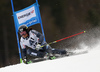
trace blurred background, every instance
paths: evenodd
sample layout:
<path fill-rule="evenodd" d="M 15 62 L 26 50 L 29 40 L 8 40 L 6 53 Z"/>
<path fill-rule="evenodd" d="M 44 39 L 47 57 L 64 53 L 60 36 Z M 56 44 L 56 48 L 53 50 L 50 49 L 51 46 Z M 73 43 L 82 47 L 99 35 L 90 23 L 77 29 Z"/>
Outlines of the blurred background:
<path fill-rule="evenodd" d="M 76 33 L 81 32 L 85 30 L 87 31 L 92 30 L 97 27 L 99 28 L 100 26 L 100 0 L 37 0 L 39 1 L 41 17 L 42 17 L 42 21 L 44 29 L 46 40 L 48 43 L 62 38 L 68 36 L 72 35 Z M 12 14 L 13 14 L 12 11 L 11 4 L 10 0 L 0 0 L 0 26 L 1 24 L 0 33 L 0 67 L 8 66 L 9 65 L 21 63 L 19 61 L 19 56 L 17 43 L 15 29 L 14 22 Z M 57 48 L 68 48 L 68 47 L 76 45 L 77 44 L 79 39 L 74 39 L 77 37 L 73 37 L 73 38 L 68 39 L 64 41 L 51 45 L 52 47 Z M 35 0 L 12 0 L 14 1 L 15 11 L 19 10 L 31 5 L 31 4 L 35 3 Z M 40 31 L 40 25 L 34 25 L 36 26 L 32 27 L 38 31 Z M 80 38 L 81 40 L 81 37 Z"/>

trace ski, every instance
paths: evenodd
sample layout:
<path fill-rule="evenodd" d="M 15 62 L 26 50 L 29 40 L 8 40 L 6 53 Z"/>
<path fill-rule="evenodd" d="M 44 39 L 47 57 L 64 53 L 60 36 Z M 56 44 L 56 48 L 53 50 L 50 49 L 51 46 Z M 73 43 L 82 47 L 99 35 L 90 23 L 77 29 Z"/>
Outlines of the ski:
<path fill-rule="evenodd" d="M 63 55 L 59 54 L 54 54 L 50 59 L 47 55 L 47 58 L 46 56 L 43 58 L 36 58 L 29 60 L 31 61 L 27 63 L 27 64 L 39 62 L 49 60 L 53 60 L 65 57 L 67 57 L 79 55 L 88 53 L 88 51 L 84 51 L 80 52 L 67 52 L 67 53 Z"/>

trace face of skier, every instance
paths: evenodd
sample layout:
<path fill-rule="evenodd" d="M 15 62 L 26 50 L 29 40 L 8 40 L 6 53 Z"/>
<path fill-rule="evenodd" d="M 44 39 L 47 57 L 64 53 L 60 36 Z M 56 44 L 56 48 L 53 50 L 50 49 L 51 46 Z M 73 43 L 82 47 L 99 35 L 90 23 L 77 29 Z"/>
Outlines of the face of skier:
<path fill-rule="evenodd" d="M 26 38 L 28 35 L 26 31 L 24 31 L 19 34 L 24 38 Z"/>

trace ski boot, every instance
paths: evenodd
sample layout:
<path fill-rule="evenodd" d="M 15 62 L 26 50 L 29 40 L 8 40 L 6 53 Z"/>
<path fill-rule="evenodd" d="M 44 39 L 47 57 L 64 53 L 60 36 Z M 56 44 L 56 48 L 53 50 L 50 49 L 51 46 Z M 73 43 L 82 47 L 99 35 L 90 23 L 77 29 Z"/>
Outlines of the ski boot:
<path fill-rule="evenodd" d="M 30 60 L 25 63 L 28 64 L 32 63 L 32 61 Z"/>
<path fill-rule="evenodd" d="M 54 54 L 49 53 L 45 53 L 47 54 L 44 56 L 44 58 L 52 60 L 57 58 L 54 56 L 52 55 Z"/>
<path fill-rule="evenodd" d="M 51 60 L 56 59 L 56 57 L 54 56 L 49 56 L 50 61 Z"/>

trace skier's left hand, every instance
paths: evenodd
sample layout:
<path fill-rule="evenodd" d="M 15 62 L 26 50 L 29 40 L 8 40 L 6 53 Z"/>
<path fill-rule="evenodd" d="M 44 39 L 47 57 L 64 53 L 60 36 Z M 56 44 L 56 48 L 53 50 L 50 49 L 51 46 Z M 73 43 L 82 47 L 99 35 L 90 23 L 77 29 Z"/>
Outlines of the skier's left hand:
<path fill-rule="evenodd" d="M 41 45 L 39 44 L 36 45 L 36 49 L 38 52 L 41 48 Z"/>

